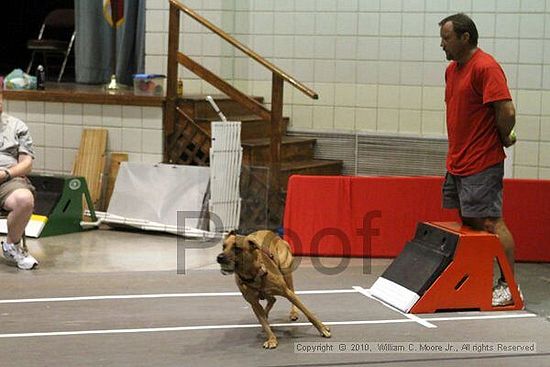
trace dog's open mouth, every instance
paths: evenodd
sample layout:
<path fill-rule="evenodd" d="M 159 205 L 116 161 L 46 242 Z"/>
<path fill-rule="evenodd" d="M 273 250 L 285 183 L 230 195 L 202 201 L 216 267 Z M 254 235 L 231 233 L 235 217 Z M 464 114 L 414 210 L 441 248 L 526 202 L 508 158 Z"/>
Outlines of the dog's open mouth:
<path fill-rule="evenodd" d="M 223 275 L 228 275 L 233 274 L 235 270 L 234 267 L 235 266 L 226 265 L 222 265 L 220 270 Z"/>

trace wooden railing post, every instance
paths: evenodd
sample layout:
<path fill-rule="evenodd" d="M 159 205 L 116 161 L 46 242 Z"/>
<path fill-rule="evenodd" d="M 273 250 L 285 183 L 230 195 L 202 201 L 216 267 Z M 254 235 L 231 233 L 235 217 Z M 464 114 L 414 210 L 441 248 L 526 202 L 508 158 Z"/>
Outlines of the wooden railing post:
<path fill-rule="evenodd" d="M 304 85 L 250 49 L 191 9 L 182 4 L 177 0 L 169 0 L 170 5 L 168 64 L 167 72 L 168 76 L 166 101 L 164 119 L 164 160 L 170 163 L 167 142 L 169 137 L 173 135 L 176 128 L 177 80 L 178 64 L 182 65 L 224 93 L 239 104 L 264 120 L 270 122 L 270 165 L 268 175 L 268 212 L 267 223 L 270 227 L 281 225 L 282 204 L 281 155 L 282 136 L 284 131 L 283 112 L 283 95 L 284 81 L 288 83 L 312 99 L 318 99 L 317 93 Z M 253 98 L 246 95 L 210 71 L 179 51 L 179 15 L 181 11 L 206 27 L 236 48 L 271 71 L 273 76 L 272 85 L 271 111 Z"/>
<path fill-rule="evenodd" d="M 271 111 L 271 134 L 270 147 L 271 157 L 269 177 L 270 177 L 269 204 L 269 212 L 276 216 L 283 212 L 280 207 L 281 199 L 281 182 L 280 178 L 281 166 L 281 143 L 283 131 L 283 99 L 284 79 L 278 74 L 273 71 L 272 82 Z M 276 218 L 270 214 L 268 218 L 269 222 L 268 225 L 275 223 L 280 223 L 280 218 Z"/>
<path fill-rule="evenodd" d="M 177 88 L 178 72 L 178 62 L 177 57 L 179 46 L 180 20 L 180 9 L 172 3 L 170 3 L 169 18 L 169 33 L 168 46 L 167 69 L 167 92 L 164 113 L 163 129 L 164 133 L 163 145 L 163 160 L 169 163 L 168 147 L 166 143 L 168 141 L 168 137 L 173 133 L 175 124 L 176 112 Z"/>

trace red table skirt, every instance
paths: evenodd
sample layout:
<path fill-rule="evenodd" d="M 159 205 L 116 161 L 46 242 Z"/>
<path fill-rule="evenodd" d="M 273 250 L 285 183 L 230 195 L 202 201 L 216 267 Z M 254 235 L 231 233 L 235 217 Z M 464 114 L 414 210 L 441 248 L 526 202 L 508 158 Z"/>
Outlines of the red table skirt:
<path fill-rule="evenodd" d="M 460 221 L 456 210 L 441 209 L 441 193 L 442 177 L 360 177 L 338 176 L 307 176 L 295 175 L 290 178 L 287 195 L 284 219 L 284 232 L 296 255 L 372 257 L 394 257 L 398 255 L 406 243 L 413 238 L 417 223 L 427 221 Z M 550 261 L 550 180 L 505 179 L 504 184 L 504 218 L 516 241 L 516 260 L 521 261 Z"/>

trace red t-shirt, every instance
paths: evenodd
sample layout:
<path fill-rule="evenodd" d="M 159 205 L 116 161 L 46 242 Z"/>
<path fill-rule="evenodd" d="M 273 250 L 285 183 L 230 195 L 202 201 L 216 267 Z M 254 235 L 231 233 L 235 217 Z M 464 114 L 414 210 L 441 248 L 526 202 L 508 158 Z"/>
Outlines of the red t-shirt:
<path fill-rule="evenodd" d="M 448 139 L 449 145 L 446 165 L 449 172 L 455 175 L 464 176 L 472 175 L 504 160 L 506 156 L 495 123 L 495 112 L 491 102 L 506 100 L 511 100 L 511 97 L 504 72 L 500 66 L 492 56 L 478 49 L 466 64 L 459 66 L 455 60 L 448 65 L 445 73 L 446 85 L 445 95 Z"/>

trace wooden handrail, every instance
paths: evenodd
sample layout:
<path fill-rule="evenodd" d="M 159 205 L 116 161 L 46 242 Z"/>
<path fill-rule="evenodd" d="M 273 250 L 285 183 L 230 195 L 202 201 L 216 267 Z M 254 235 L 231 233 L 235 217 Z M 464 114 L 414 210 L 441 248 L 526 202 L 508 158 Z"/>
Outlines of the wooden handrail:
<path fill-rule="evenodd" d="M 235 100 L 240 104 L 261 117 L 266 120 L 271 120 L 271 112 L 254 99 L 241 92 L 230 84 L 217 76 L 209 70 L 178 51 L 177 58 L 179 63 L 198 76 L 211 84 L 216 86 L 217 88 L 228 96 Z"/>
<path fill-rule="evenodd" d="M 282 70 L 265 59 L 213 24 L 191 9 L 188 8 L 176 0 L 170 0 L 171 4 L 194 19 L 201 24 L 217 34 L 226 41 L 268 69 L 273 73 L 276 74 L 312 99 L 318 99 L 318 94 L 303 84 L 298 81 Z"/>
<path fill-rule="evenodd" d="M 277 214 L 282 212 L 280 199 L 281 195 L 281 144 L 283 132 L 283 90 L 285 81 L 313 99 L 318 99 L 317 93 L 297 81 L 286 73 L 257 54 L 192 10 L 188 8 L 176 0 L 170 0 L 167 72 L 167 91 L 164 116 L 165 143 L 178 127 L 175 126 L 175 117 L 178 97 L 176 88 L 178 69 L 178 64 L 183 66 L 224 93 L 239 104 L 270 123 L 270 168 L 269 179 L 268 216 L 277 220 Z M 271 110 L 267 109 L 264 105 L 243 93 L 206 68 L 196 62 L 184 54 L 178 51 L 180 31 L 180 12 L 185 13 L 229 43 L 271 71 L 272 77 Z M 164 158 L 170 161 L 170 153 L 166 144 L 164 150 Z M 191 118 L 184 115 L 187 120 Z"/>
<path fill-rule="evenodd" d="M 210 133 L 199 125 L 200 124 L 197 124 L 195 120 L 188 115 L 184 110 L 179 107 L 177 107 L 176 110 L 184 119 L 193 124 L 195 128 L 201 132 L 203 134 L 209 137 L 211 137 Z"/>

